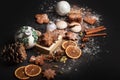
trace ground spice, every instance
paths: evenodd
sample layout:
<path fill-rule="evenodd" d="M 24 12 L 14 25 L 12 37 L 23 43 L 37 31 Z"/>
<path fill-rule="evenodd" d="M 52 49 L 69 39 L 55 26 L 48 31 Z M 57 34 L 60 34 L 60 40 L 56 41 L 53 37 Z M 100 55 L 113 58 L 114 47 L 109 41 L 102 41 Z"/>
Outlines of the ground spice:
<path fill-rule="evenodd" d="M 80 17 L 78 18 L 80 19 L 76 18 L 76 16 L 72 14 L 74 18 L 74 19 L 72 17 L 72 21 L 76 20 L 81 23 L 81 26 L 84 27 L 84 28 L 81 35 L 80 34 L 81 32 L 77 34 L 80 35 L 77 39 L 78 44 L 79 44 L 81 45 L 77 45 L 82 49 L 83 56 L 79 59 L 74 60 L 72 59 L 67 58 L 67 62 L 65 59 L 66 62 L 65 63 L 63 59 L 63 63 L 60 62 L 60 60 L 62 56 L 66 56 L 62 50 L 62 52 L 60 50 L 59 54 L 60 54 L 60 51 L 62 54 L 63 55 L 59 55 L 57 54 L 56 56 L 54 52 L 53 54 L 55 55 L 49 55 L 46 56 L 46 60 L 44 65 L 42 65 L 42 68 L 45 72 L 45 70 L 50 68 L 55 70 L 55 72 L 62 73 L 62 74 L 66 73 L 71 72 L 72 68 L 73 69 L 76 71 L 78 71 L 76 67 L 77 66 L 82 65 L 83 62 L 87 63 L 94 58 L 90 56 L 92 55 L 93 56 L 98 54 L 100 51 L 101 50 L 99 44 L 98 46 L 97 42 L 95 38 L 90 38 L 93 36 L 98 36 L 105 35 L 105 36 L 108 34 L 104 33 L 100 34 L 96 32 L 99 32 L 103 30 L 106 30 L 106 28 L 102 26 L 104 28 L 98 27 L 95 26 L 100 26 L 101 21 L 99 20 L 101 20 L 100 15 L 99 15 L 96 13 L 90 10 L 88 9 L 90 8 L 81 7 L 77 7 L 77 11 L 79 8 L 81 11 L 81 15 L 76 15 Z M 48 3 L 48 0 L 44 1 L 43 0 L 43 5 L 40 5 L 39 10 L 44 13 L 46 13 L 49 17 L 50 20 L 55 21 L 58 19 L 65 20 L 65 21 L 69 21 L 67 17 L 68 16 L 63 17 L 59 16 L 56 14 L 55 13 L 53 14 L 56 2 L 58 1 L 56 0 L 55 0 L 52 2 L 51 2 L 52 0 Z M 75 51 L 74 53 L 74 50 L 69 50 L 70 55 L 75 56 L 79 54 L 76 54 L 80 52 Z M 84 18 L 84 20 L 80 18 L 87 16 L 85 15 L 90 15 L 94 17 L 94 19 L 89 18 L 89 20 L 88 20 Z M 69 31 L 69 29 L 64 29 L 67 30 Z M 85 29 L 85 33 L 84 31 Z M 44 6 L 45 5 L 47 6 Z M 76 38 L 75 39 L 76 41 Z"/>

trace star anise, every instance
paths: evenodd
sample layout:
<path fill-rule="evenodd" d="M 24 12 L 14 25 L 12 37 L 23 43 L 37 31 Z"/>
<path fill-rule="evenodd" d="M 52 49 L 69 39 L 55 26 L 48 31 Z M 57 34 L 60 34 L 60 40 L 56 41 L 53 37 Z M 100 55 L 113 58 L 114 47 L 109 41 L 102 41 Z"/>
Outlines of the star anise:
<path fill-rule="evenodd" d="M 43 76 L 47 78 L 48 80 L 53 79 L 55 75 L 56 75 L 55 70 L 50 69 L 46 69 L 43 73 Z"/>

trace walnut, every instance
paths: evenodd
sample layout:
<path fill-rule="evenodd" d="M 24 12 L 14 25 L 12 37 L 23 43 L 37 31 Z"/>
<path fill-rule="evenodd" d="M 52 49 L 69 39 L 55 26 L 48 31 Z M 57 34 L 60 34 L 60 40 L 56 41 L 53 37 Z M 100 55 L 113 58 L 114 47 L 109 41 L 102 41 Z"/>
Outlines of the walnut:
<path fill-rule="evenodd" d="M 48 15 L 46 14 L 36 14 L 35 16 L 36 20 L 39 24 L 48 23 L 49 21 Z"/>
<path fill-rule="evenodd" d="M 55 70 L 50 69 L 46 69 L 43 73 L 43 76 L 47 78 L 48 80 L 53 79 L 55 75 L 56 75 Z"/>

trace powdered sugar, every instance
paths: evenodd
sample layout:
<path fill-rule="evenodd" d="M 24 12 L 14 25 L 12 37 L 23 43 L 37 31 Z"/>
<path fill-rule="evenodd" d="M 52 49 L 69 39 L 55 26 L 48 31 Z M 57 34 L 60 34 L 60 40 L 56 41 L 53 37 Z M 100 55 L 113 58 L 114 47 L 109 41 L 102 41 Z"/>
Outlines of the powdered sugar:
<path fill-rule="evenodd" d="M 83 63 L 88 63 L 92 61 L 92 60 L 96 60 L 93 58 L 97 58 L 94 56 L 97 56 L 99 52 L 100 55 L 101 49 L 101 48 L 99 44 L 98 45 L 99 41 L 95 36 L 95 38 L 91 37 L 89 41 L 85 43 L 85 47 L 82 50 L 82 56 L 78 59 L 75 60 L 71 59 L 67 59 L 65 63 L 55 62 L 51 64 L 51 63 L 49 64 L 54 65 L 52 64 L 58 65 L 59 70 L 58 68 L 57 71 L 63 73 L 67 73 L 71 72 L 71 70 L 77 71 L 79 70 L 75 67 L 79 66 L 83 66 L 85 64 Z M 46 0 L 44 1 L 43 1 L 42 5 L 39 6 L 39 11 L 40 9 L 41 13 L 47 13 L 49 17 L 50 20 L 54 22 L 55 21 L 58 19 L 62 20 L 66 20 L 67 18 L 67 16 L 59 16 L 56 12 L 55 10 L 56 4 L 58 1 L 59 0 Z M 94 19 L 96 19 L 96 23 L 94 24 L 93 25 L 82 22 L 81 25 L 86 27 L 87 28 L 95 28 L 96 26 L 100 26 L 102 21 L 101 15 L 98 14 L 93 10 L 88 7 L 82 7 L 79 5 L 69 4 L 73 7 L 75 6 L 76 8 L 81 10 L 82 11 L 82 15 L 83 17 L 87 15 L 89 15 Z M 81 41 L 77 41 L 80 42 L 77 44 L 81 44 Z M 81 39 L 81 37 L 80 35 L 78 39 Z M 84 33 L 83 34 L 84 36 Z"/>

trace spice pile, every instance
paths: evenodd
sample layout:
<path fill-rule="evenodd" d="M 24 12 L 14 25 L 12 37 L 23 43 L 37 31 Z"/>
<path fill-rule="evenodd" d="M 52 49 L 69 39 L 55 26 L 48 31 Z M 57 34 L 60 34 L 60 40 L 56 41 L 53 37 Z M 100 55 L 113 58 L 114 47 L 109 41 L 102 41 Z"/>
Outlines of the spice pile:
<path fill-rule="evenodd" d="M 77 6 L 78 5 L 71 5 L 66 1 L 58 1 L 56 5 L 48 7 L 50 8 L 41 13 L 36 13 L 35 18 L 36 24 L 38 24 L 40 28 L 41 27 L 45 27 L 45 32 L 41 32 L 41 30 L 37 29 L 33 29 L 32 27 L 28 26 L 24 26 L 19 30 L 17 32 L 15 37 L 17 42 L 21 43 L 25 48 L 26 49 L 34 48 L 36 54 L 33 54 L 28 60 L 28 62 L 29 64 L 25 66 L 17 68 L 15 71 L 15 76 L 20 79 L 26 79 L 40 76 L 41 78 L 52 79 L 59 73 L 63 73 L 71 70 L 74 65 L 80 63 L 76 63 L 77 61 L 81 59 L 83 55 L 88 53 L 94 55 L 99 51 L 99 45 L 96 45 L 95 42 L 94 38 L 96 37 L 103 36 L 103 37 L 107 35 L 104 31 L 106 30 L 106 27 L 104 25 L 100 25 L 100 16 L 97 14 L 93 13 L 90 9 Z M 11 60 L 11 59 L 14 61 L 12 57 L 16 57 L 14 56 L 16 50 L 20 48 L 15 48 L 15 50 L 7 50 L 6 46 L 3 50 L 3 52 L 2 56 L 7 57 Z M 13 52 L 14 54 L 11 53 L 9 57 L 9 52 L 7 51 Z M 41 10 L 44 8 L 42 5 Z M 96 49 L 96 53 L 91 51 L 95 51 Z M 26 55 L 25 55 L 25 59 L 23 60 L 26 60 Z M 20 55 L 20 56 L 24 57 L 24 56 Z M 18 62 L 22 62 L 24 61 L 20 61 Z M 26 53 L 25 50 L 24 53 Z M 41 25 L 46 25 L 44 26 Z M 17 58 L 20 59 L 22 58 Z"/>

